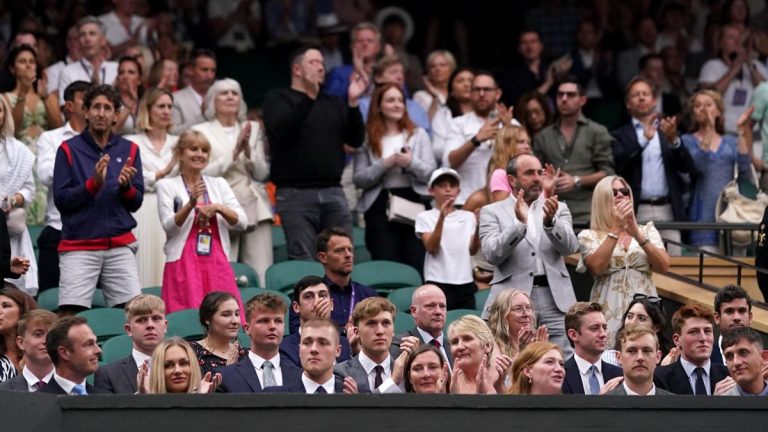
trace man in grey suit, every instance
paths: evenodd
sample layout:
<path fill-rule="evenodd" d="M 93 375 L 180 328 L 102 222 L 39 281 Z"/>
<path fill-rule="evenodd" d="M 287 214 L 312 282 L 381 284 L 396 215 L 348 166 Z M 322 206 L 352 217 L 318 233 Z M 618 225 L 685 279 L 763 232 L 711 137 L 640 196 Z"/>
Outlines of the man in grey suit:
<path fill-rule="evenodd" d="M 177 135 L 189 129 L 194 125 L 205 121 L 203 102 L 209 89 L 215 80 L 217 64 L 216 56 L 212 51 L 205 49 L 197 49 L 191 54 L 192 74 L 190 85 L 173 93 L 172 126 L 171 132 Z"/>
<path fill-rule="evenodd" d="M 619 336 L 620 350 L 618 354 L 620 363 L 623 369 L 623 377 L 615 378 L 607 382 L 603 388 L 603 394 L 624 396 L 631 395 L 642 396 L 665 395 L 672 395 L 672 393 L 656 387 L 653 381 L 655 368 L 661 357 L 657 335 L 653 329 L 638 325 L 625 328 Z"/>
<path fill-rule="evenodd" d="M 488 319 L 490 307 L 500 292 L 505 289 L 519 289 L 529 294 L 537 312 L 537 321 L 548 328 L 551 341 L 558 344 L 568 356 L 573 352 L 566 336 L 564 321 L 565 314 L 576 300 L 569 274 L 565 266 L 564 257 L 577 252 L 579 247 L 577 238 L 573 231 L 571 213 L 565 204 L 558 201 L 557 195 L 550 194 L 554 180 L 551 174 L 545 174 L 540 161 L 533 155 L 519 155 L 511 159 L 507 167 L 507 175 L 514 192 L 509 198 L 483 207 L 480 214 L 479 234 L 483 253 L 487 260 L 496 267 L 491 284 L 491 292 L 483 311 L 483 318 Z M 541 195 L 546 185 L 547 196 Z"/>
<path fill-rule="evenodd" d="M 133 394 L 137 392 L 137 378 L 139 367 L 145 362 L 150 361 L 153 351 L 164 339 L 167 328 L 167 322 L 165 312 L 165 304 L 161 298 L 153 295 L 141 294 L 130 301 L 125 308 L 126 319 L 125 330 L 132 340 L 132 351 L 127 357 L 113 362 L 98 368 L 95 374 L 94 387 L 105 393 L 120 394 Z"/>
<path fill-rule="evenodd" d="M 400 346 L 403 339 L 409 336 L 417 338 L 421 344 L 432 344 L 438 349 L 451 367 L 453 362 L 450 345 L 444 331 L 447 307 L 445 294 L 437 285 L 427 284 L 415 290 L 412 296 L 412 303 L 410 307 L 410 313 L 414 318 L 416 326 L 404 333 L 395 336 L 390 352 L 394 356 L 400 354 Z"/>
<path fill-rule="evenodd" d="M 357 304 L 352 312 L 351 319 L 354 326 L 355 335 L 359 337 L 361 348 L 360 353 L 351 359 L 336 365 L 333 373 L 342 380 L 350 376 L 356 381 L 358 393 L 402 393 L 403 375 L 407 354 L 401 354 L 395 361 L 389 352 L 394 332 L 394 317 L 396 310 L 395 306 L 388 300 L 380 297 L 369 297 Z M 403 337 L 400 347 L 402 353 L 412 353 L 419 344 L 418 338 L 411 336 Z"/>
<path fill-rule="evenodd" d="M 37 309 L 28 312 L 18 322 L 18 337 L 16 342 L 23 354 L 25 364 L 20 374 L 8 381 L 0 383 L 0 390 L 7 390 L 21 392 L 36 392 L 46 385 L 54 374 L 54 366 L 51 359 L 46 350 L 46 338 L 48 331 L 57 319 L 55 313 L 41 309 Z"/>

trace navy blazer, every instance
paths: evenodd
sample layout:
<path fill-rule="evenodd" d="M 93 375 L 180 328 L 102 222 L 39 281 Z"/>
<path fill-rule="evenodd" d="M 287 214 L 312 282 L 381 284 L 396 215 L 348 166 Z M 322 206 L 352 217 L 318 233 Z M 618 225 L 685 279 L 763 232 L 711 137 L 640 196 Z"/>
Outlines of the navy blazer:
<path fill-rule="evenodd" d="M 218 369 L 217 372 L 221 373 L 222 380 L 216 392 L 227 393 L 260 393 L 264 392 L 253 364 L 247 355 L 242 360 L 237 363 Z M 283 386 L 295 385 L 296 381 L 301 386 L 301 378 L 302 370 L 296 367 L 281 357 L 280 364 L 283 382 Z"/>
<path fill-rule="evenodd" d="M 426 344 L 416 327 L 414 327 L 406 332 L 395 336 L 393 339 L 390 351 L 393 361 L 400 355 L 400 344 L 403 338 L 407 336 L 413 336 L 418 338 L 421 345 Z M 440 341 L 443 345 L 446 355 L 446 359 L 450 366 L 453 367 L 453 358 L 451 352 L 451 347 L 446 334 L 444 331 L 443 336 L 443 341 Z"/>
<path fill-rule="evenodd" d="M 294 382 L 289 385 L 277 386 L 273 387 L 269 387 L 264 390 L 265 393 L 302 393 L 306 394 L 307 392 L 303 382 L 300 377 L 299 382 Z M 334 386 L 335 394 L 343 394 L 343 379 L 335 375 Z"/>
<path fill-rule="evenodd" d="M 565 363 L 565 378 L 562 385 L 562 394 L 585 394 L 580 372 L 580 371 L 573 355 Z M 623 376 L 623 372 L 622 368 L 612 365 L 601 360 L 601 369 L 604 381 L 605 382 L 617 377 Z"/>
<path fill-rule="evenodd" d="M 635 197 L 634 202 L 636 212 L 640 201 L 643 172 L 642 155 L 643 149 L 638 142 L 636 132 L 631 121 L 622 127 L 611 132 L 614 138 L 613 147 L 613 154 L 616 173 L 624 178 L 628 183 Z M 664 172 L 668 187 L 668 198 L 671 204 L 675 221 L 687 221 L 687 215 L 686 206 L 683 200 L 684 184 L 679 172 L 689 172 L 693 162 L 688 152 L 684 149 L 682 144 L 676 149 L 672 149 L 669 142 L 659 130 L 659 136 Z M 656 173 L 649 173 L 649 175 L 656 175 Z"/>
<path fill-rule="evenodd" d="M 94 386 L 105 393 L 120 394 L 135 394 L 137 390 L 137 381 L 138 369 L 136 365 L 135 360 L 132 356 L 128 357 L 111 363 L 98 368 L 95 373 L 94 382 Z"/>
<path fill-rule="evenodd" d="M 56 380 L 52 376 L 51 380 L 38 392 L 45 393 L 63 395 L 69 395 L 61 387 Z M 103 392 L 97 389 L 90 384 L 86 382 L 86 391 L 88 395 L 97 394 L 103 394 Z"/>
<path fill-rule="evenodd" d="M 691 386 L 689 378 L 682 365 L 680 359 L 674 363 L 666 366 L 657 367 L 654 374 L 654 384 L 658 387 L 678 395 L 693 395 L 693 390 Z M 710 382 L 710 391 L 713 392 L 717 383 L 729 376 L 728 369 L 724 365 L 711 363 L 709 376 Z"/>
<path fill-rule="evenodd" d="M 300 336 L 298 332 L 294 332 L 284 337 L 280 345 L 279 352 L 280 352 L 281 360 L 284 359 L 298 368 L 302 367 L 301 365 L 299 352 Z M 340 336 L 341 351 L 336 360 L 338 364 L 351 358 L 351 354 L 349 344 L 347 338 L 343 336 Z"/>

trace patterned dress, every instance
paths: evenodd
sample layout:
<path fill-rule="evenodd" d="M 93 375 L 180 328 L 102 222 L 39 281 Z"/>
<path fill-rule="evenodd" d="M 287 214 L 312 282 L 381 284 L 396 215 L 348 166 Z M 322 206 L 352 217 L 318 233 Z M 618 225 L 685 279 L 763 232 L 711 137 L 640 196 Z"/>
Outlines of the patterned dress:
<path fill-rule="evenodd" d="M 5 354 L 0 357 L 0 382 L 4 382 L 14 378 L 17 374 L 14 364 Z"/>
<path fill-rule="evenodd" d="M 643 248 L 633 238 L 626 252 L 623 247 L 617 243 L 613 251 L 608 269 L 600 275 L 595 276 L 595 280 L 591 295 L 590 301 L 602 304 L 608 327 L 608 348 L 612 348 L 615 341 L 616 333 L 621 326 L 622 317 L 634 295 L 640 293 L 649 296 L 658 296 L 657 291 L 652 279 L 652 269 Z M 607 233 L 593 231 L 588 229 L 582 231 L 578 235 L 582 260 L 596 251 L 607 238 Z M 651 244 L 659 248 L 664 248 L 663 241 L 652 221 L 640 227 L 640 231 L 649 239 Z"/>
<path fill-rule="evenodd" d="M 189 342 L 198 358 L 198 362 L 201 369 L 202 377 L 208 372 L 215 373 L 215 370 L 225 366 L 227 366 L 227 359 L 217 356 L 205 348 L 197 341 Z M 248 355 L 248 349 L 240 346 L 238 353 L 238 362 Z"/>

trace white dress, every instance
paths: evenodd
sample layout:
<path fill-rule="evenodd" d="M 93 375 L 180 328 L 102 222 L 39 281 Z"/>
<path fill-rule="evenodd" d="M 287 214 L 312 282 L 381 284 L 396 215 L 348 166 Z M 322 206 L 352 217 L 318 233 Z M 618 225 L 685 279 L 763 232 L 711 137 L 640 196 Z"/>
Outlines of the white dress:
<path fill-rule="evenodd" d="M 146 134 L 125 136 L 126 139 L 135 143 L 139 146 L 145 188 L 142 207 L 133 215 L 137 222 L 137 226 L 134 232 L 139 244 L 137 255 L 140 283 L 142 287 L 158 286 L 162 285 L 162 276 L 165 260 L 163 249 L 165 242 L 165 233 L 158 219 L 158 206 L 155 188 L 155 173 L 166 167 L 172 158 L 172 150 L 178 140 L 178 136 L 167 134 L 163 148 L 158 154 Z"/>

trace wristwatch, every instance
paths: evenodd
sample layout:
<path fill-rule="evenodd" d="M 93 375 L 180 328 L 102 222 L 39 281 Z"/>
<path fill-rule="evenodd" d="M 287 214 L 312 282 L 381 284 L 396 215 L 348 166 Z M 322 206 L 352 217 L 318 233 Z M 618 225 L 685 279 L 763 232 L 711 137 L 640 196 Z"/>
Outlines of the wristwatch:
<path fill-rule="evenodd" d="M 582 184 L 581 180 L 579 176 L 573 176 L 573 177 L 575 188 L 581 188 Z"/>
<path fill-rule="evenodd" d="M 475 147 L 479 147 L 481 145 L 481 141 L 479 139 L 478 141 L 477 135 L 476 135 L 472 137 L 470 141 Z"/>

